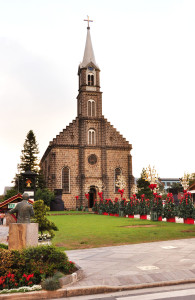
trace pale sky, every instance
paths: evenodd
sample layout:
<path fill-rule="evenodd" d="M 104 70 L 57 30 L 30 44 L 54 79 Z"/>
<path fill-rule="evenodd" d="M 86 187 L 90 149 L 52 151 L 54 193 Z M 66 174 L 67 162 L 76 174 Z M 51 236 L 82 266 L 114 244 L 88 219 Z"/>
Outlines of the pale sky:
<path fill-rule="evenodd" d="M 16 172 L 24 142 L 27 134 L 30 129 L 34 130 L 39 146 L 41 158 L 51 140 L 71 122 L 76 117 L 77 109 L 76 97 L 78 92 L 78 65 L 82 61 L 87 31 L 87 24 L 83 21 L 88 15 L 94 22 L 90 24 L 91 28 L 91 35 L 96 61 L 101 70 L 101 90 L 103 94 L 103 114 L 132 145 L 133 167 L 133 175 L 139 178 L 142 168 L 154 165 L 160 177 L 182 177 L 184 172 L 195 173 L 194 158 L 195 141 L 194 136 L 195 79 L 195 0 L 187 0 L 82 0 L 0 0 L 0 127 L 0 194 L 2 194 L 5 186 L 9 186 Z"/>

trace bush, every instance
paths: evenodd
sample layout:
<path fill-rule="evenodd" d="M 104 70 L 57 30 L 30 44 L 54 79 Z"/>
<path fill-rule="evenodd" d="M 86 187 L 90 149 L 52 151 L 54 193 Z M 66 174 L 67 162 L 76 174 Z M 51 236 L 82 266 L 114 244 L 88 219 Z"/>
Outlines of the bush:
<path fill-rule="evenodd" d="M 119 214 L 119 201 L 117 197 L 116 196 L 114 203 L 113 213 L 115 214 Z"/>
<path fill-rule="evenodd" d="M 14 274 L 16 280 L 23 278 L 25 282 L 25 274 L 33 274 L 33 283 L 40 283 L 43 278 L 50 277 L 54 275 L 56 271 L 60 271 L 64 274 L 70 274 L 76 270 L 75 264 L 69 261 L 67 255 L 54 246 L 40 246 L 36 247 L 31 247 L 26 249 L 18 250 L 10 250 L 0 249 L 0 262 L 1 260 L 0 269 L 0 275 L 5 276 L 8 274 Z"/>
<path fill-rule="evenodd" d="M 42 288 L 45 290 L 53 291 L 58 289 L 61 288 L 61 283 L 60 285 L 59 278 L 60 278 L 64 275 L 63 274 L 59 272 L 56 272 L 53 277 L 49 277 L 42 281 L 41 284 Z"/>
<path fill-rule="evenodd" d="M 55 197 L 54 192 L 53 192 L 46 188 L 42 189 L 39 188 L 36 192 L 35 197 L 36 200 L 43 200 L 45 205 L 49 206 L 50 208 L 50 205 L 51 201 L 55 199 Z"/>
<path fill-rule="evenodd" d="M 49 221 L 46 216 L 47 212 L 51 209 L 45 205 L 43 200 L 37 200 L 39 201 L 35 201 L 33 205 L 34 211 L 35 211 L 34 222 L 39 223 L 39 230 L 41 233 L 42 236 L 44 231 L 48 231 L 52 239 L 53 236 L 54 238 L 54 230 L 57 231 L 58 229 L 54 222 Z"/>
<path fill-rule="evenodd" d="M 150 211 L 150 203 L 149 199 L 146 199 L 144 194 L 142 194 L 141 197 L 139 204 L 139 214 L 142 215 L 147 215 Z"/>
<path fill-rule="evenodd" d="M 130 215 L 134 215 L 136 212 L 136 204 L 138 200 L 136 197 L 135 193 L 131 198 L 130 196 L 130 201 L 127 202 L 127 205 L 125 210 L 125 214 Z"/>
<path fill-rule="evenodd" d="M 177 214 L 177 210 L 175 206 L 173 195 L 172 193 L 168 193 L 167 195 L 166 202 L 163 209 L 164 213 L 163 211 L 163 217 L 168 219 L 170 218 L 174 218 Z"/>
<path fill-rule="evenodd" d="M 186 191 L 184 191 L 184 195 L 180 201 L 178 210 L 179 212 L 179 214 L 178 214 L 180 218 L 185 218 L 183 219 L 192 218 L 194 219 L 195 215 L 195 210 L 191 197 L 191 193 Z"/>

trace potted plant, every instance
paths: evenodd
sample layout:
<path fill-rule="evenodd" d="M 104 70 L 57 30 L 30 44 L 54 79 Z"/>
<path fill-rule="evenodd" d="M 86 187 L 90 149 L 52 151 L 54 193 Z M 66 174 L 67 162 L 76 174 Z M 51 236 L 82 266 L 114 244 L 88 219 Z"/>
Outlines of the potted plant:
<path fill-rule="evenodd" d="M 176 210 L 175 204 L 174 201 L 173 195 L 172 193 L 168 193 L 167 196 L 163 211 L 163 218 L 164 216 L 167 220 L 167 222 L 175 222 Z"/>
<path fill-rule="evenodd" d="M 139 202 L 139 209 L 140 219 L 147 219 L 147 215 L 149 212 L 150 208 L 150 204 L 149 199 L 146 199 L 144 193 L 143 195 L 142 193 L 141 198 Z"/>
<path fill-rule="evenodd" d="M 118 217 L 119 215 L 119 202 L 117 197 L 116 196 L 114 203 L 114 207 L 113 211 L 114 215 Z"/>
<path fill-rule="evenodd" d="M 108 203 L 108 199 L 105 199 L 104 204 L 104 208 L 103 215 L 108 215 L 109 208 Z"/>
<path fill-rule="evenodd" d="M 108 214 L 111 216 L 115 215 L 114 214 L 114 205 L 112 200 L 110 199 L 106 199 L 108 207 Z"/>
<path fill-rule="evenodd" d="M 94 202 L 94 205 L 92 209 L 96 215 L 97 214 L 98 214 L 99 207 L 97 206 L 99 206 L 98 203 L 97 198 Z"/>
<path fill-rule="evenodd" d="M 153 199 L 151 205 L 151 220 L 158 221 L 162 221 L 163 209 L 162 196 L 157 193 L 153 193 L 154 198 Z M 154 213 L 156 216 L 156 218 L 154 218 Z"/>
<path fill-rule="evenodd" d="M 130 197 L 130 201 L 127 202 L 126 208 L 125 212 L 127 216 L 128 214 L 128 218 L 134 218 L 135 210 L 135 203 L 136 195 L 132 195 L 134 196 Z"/>
<path fill-rule="evenodd" d="M 180 201 L 178 210 L 179 214 L 179 217 L 184 219 L 184 223 L 187 224 L 194 224 L 195 210 L 191 197 L 191 193 L 184 190 L 184 194 Z"/>
<path fill-rule="evenodd" d="M 119 215 L 122 217 L 126 217 L 126 205 L 127 203 L 126 198 L 122 198 L 122 199 L 119 204 Z"/>
<path fill-rule="evenodd" d="M 99 204 L 99 210 L 98 212 L 101 216 L 103 214 L 104 210 L 104 203 L 103 199 L 100 199 Z"/>

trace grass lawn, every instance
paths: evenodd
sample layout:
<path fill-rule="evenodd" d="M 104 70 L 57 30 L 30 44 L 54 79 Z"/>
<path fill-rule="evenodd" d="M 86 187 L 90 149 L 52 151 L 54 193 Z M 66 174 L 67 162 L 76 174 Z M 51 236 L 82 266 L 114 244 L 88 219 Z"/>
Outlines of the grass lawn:
<path fill-rule="evenodd" d="M 48 216 L 48 219 L 52 220 L 59 227 L 59 231 L 55 232 L 56 235 L 53 240 L 53 244 L 59 247 L 63 247 L 64 250 L 88 248 L 108 246 L 139 243 L 158 241 L 176 239 L 191 238 L 195 237 L 195 226 L 193 225 L 180 224 L 163 222 L 155 222 L 144 220 L 124 218 L 90 214 L 80 215 L 68 215 L 56 215 Z"/>

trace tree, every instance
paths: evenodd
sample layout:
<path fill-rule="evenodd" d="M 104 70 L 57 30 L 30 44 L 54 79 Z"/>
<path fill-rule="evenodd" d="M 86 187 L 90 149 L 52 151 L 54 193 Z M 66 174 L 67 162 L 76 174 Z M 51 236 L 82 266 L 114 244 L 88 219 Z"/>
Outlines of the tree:
<path fill-rule="evenodd" d="M 45 188 L 45 184 L 42 172 L 39 168 L 39 164 L 38 155 L 39 154 L 38 145 L 34 133 L 31 129 L 27 134 L 23 147 L 22 153 L 20 158 L 22 163 L 18 164 L 18 173 L 15 177 L 13 181 L 15 185 L 15 189 L 18 191 L 22 191 L 23 189 L 23 180 L 22 173 L 30 170 L 31 171 L 37 173 L 36 182 L 36 188 Z"/>
<path fill-rule="evenodd" d="M 40 200 L 40 199 L 44 201 L 44 204 L 50 207 L 50 205 L 51 201 L 55 199 L 55 197 L 54 192 L 53 192 L 46 188 L 42 189 L 39 188 L 36 192 L 35 194 L 35 198 L 36 200 Z"/>
<path fill-rule="evenodd" d="M 17 190 L 14 188 L 12 188 L 8 190 L 7 191 L 4 197 L 4 200 L 6 200 L 18 194 Z"/>
<path fill-rule="evenodd" d="M 58 229 L 54 222 L 49 221 L 46 216 L 47 212 L 50 210 L 48 206 L 44 205 L 44 201 L 42 200 L 38 200 L 33 203 L 33 207 L 35 212 L 34 221 L 37 223 L 39 223 L 39 230 L 41 233 L 42 236 L 43 234 L 43 232 L 46 231 L 52 236 L 50 237 L 54 237 L 54 230 L 57 231 Z"/>
<path fill-rule="evenodd" d="M 19 169 L 24 172 L 29 170 L 33 172 L 38 172 L 38 159 L 37 155 L 39 154 L 38 145 L 36 141 L 36 138 L 32 130 L 30 130 L 27 135 L 26 139 L 24 143 L 24 149 L 22 150 L 21 161 L 20 166 L 19 164 Z"/>
<path fill-rule="evenodd" d="M 153 197 L 153 193 L 149 187 L 150 183 L 147 181 L 145 181 L 144 176 L 146 171 L 144 170 L 146 169 L 143 169 L 141 175 L 141 176 L 137 181 L 137 183 L 138 193 L 136 194 L 139 199 L 141 199 L 141 195 L 144 194 L 146 198 L 150 199 L 150 201 Z"/>
<path fill-rule="evenodd" d="M 183 192 L 183 188 L 181 184 L 182 183 L 178 183 L 174 182 L 170 187 L 169 189 L 168 187 L 168 192 L 173 194 L 177 194 L 181 192 Z"/>

